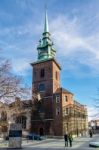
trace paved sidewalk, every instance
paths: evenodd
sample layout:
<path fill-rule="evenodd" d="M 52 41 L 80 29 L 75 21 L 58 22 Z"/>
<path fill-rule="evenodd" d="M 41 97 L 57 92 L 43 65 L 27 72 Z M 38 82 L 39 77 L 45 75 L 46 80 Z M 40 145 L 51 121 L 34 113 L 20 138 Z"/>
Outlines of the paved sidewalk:
<path fill-rule="evenodd" d="M 95 136 L 92 138 L 86 137 L 82 137 L 74 138 L 73 142 L 73 146 L 72 148 L 68 147 L 68 148 L 66 147 L 65 149 L 64 144 L 64 139 L 52 139 L 52 138 L 50 139 L 48 138 L 44 140 L 40 141 L 30 140 L 32 141 L 24 140 L 22 142 L 22 148 L 25 150 L 39 150 L 37 149 L 43 150 L 56 149 L 60 150 L 63 149 L 61 150 L 66 149 L 66 150 L 73 149 L 77 149 L 81 147 L 86 148 L 87 146 L 87 149 L 91 149 L 89 147 L 89 143 L 90 141 L 94 141 L 98 140 L 99 142 L 99 134 L 97 139 L 97 135 L 93 135 Z M 3 147 L 7 148 L 8 146 L 8 142 L 6 141 L 0 141 L 0 148 L 2 148 L 2 150 L 3 150 Z"/>
<path fill-rule="evenodd" d="M 29 142 L 28 144 L 26 143 L 22 146 L 27 147 L 30 146 L 28 147 L 41 148 L 55 148 L 59 149 L 64 148 L 64 139 L 46 139 L 46 140 L 33 143 L 32 141 L 31 144 Z M 85 143 L 89 143 L 90 140 L 94 140 L 92 139 L 91 139 L 88 137 L 77 137 L 79 138 L 74 138 L 73 143 L 73 147 L 71 148 L 77 148 L 84 144 Z M 68 148 L 70 147 L 66 148 L 66 149 L 70 149 Z"/>
<path fill-rule="evenodd" d="M 8 147 L 8 141 L 3 140 L 5 139 L 0 139 L 0 148 L 6 147 L 4 148 Z"/>

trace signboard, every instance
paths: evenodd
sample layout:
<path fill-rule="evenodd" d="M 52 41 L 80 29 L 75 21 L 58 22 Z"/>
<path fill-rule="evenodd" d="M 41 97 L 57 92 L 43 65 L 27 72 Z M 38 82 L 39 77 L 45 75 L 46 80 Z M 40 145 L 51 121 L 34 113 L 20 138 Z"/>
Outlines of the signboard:
<path fill-rule="evenodd" d="M 21 124 L 14 124 L 14 123 L 10 125 L 9 136 L 9 148 L 21 148 L 22 142 L 22 128 Z"/>

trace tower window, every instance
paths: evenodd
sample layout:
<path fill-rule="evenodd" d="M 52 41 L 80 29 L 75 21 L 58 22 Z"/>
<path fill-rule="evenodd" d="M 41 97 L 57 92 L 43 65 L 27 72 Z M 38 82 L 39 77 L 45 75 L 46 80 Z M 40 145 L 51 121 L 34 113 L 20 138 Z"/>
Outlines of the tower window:
<path fill-rule="evenodd" d="M 60 107 L 56 108 L 56 115 L 59 115 L 60 113 L 60 108 L 58 108 Z"/>
<path fill-rule="evenodd" d="M 40 92 L 44 92 L 45 90 L 45 85 L 43 84 L 39 84 L 39 87 L 38 88 Z"/>
<path fill-rule="evenodd" d="M 56 95 L 56 103 L 59 103 L 60 101 L 60 96 L 58 95 Z"/>
<path fill-rule="evenodd" d="M 42 79 L 45 75 L 45 70 L 43 69 L 42 68 L 40 72 L 40 76 Z"/>

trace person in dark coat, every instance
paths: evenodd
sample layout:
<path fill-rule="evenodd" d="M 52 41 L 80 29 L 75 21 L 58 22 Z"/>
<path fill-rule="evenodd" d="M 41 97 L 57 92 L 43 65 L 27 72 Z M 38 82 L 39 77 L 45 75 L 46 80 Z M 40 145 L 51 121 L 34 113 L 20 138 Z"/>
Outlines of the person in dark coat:
<path fill-rule="evenodd" d="M 72 147 L 72 143 L 73 139 L 72 134 L 69 134 L 68 137 L 69 142 L 70 146 L 71 147 Z"/>
<path fill-rule="evenodd" d="M 64 135 L 65 147 L 68 147 L 68 134 L 66 134 Z"/>
<path fill-rule="evenodd" d="M 92 138 L 93 134 L 92 130 L 89 131 L 90 138 Z"/>

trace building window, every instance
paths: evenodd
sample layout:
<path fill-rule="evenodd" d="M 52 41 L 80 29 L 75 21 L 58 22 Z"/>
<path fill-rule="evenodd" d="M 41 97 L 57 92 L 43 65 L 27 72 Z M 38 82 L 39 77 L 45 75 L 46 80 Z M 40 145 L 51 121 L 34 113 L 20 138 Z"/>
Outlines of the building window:
<path fill-rule="evenodd" d="M 68 99 L 68 98 L 65 94 L 64 98 L 67 103 Z"/>
<path fill-rule="evenodd" d="M 16 119 L 16 123 L 20 123 L 22 125 L 22 129 L 26 129 L 26 119 L 28 119 L 24 116 L 18 116 Z"/>
<path fill-rule="evenodd" d="M 56 108 L 56 115 L 59 115 L 60 113 L 60 108 L 58 108 L 60 107 Z"/>
<path fill-rule="evenodd" d="M 40 77 L 43 78 L 44 78 L 45 74 L 45 70 L 43 69 L 41 69 L 40 73 Z"/>
<path fill-rule="evenodd" d="M 57 81 L 58 79 L 58 72 L 56 70 L 55 75 Z"/>
<path fill-rule="evenodd" d="M 70 113 L 69 112 L 69 108 L 66 108 L 66 114 Z"/>
<path fill-rule="evenodd" d="M 56 95 L 56 103 L 59 103 L 60 101 L 60 95 Z"/>
<path fill-rule="evenodd" d="M 43 84 L 39 84 L 38 90 L 40 91 L 38 92 L 44 92 L 45 90 L 45 85 Z"/>

